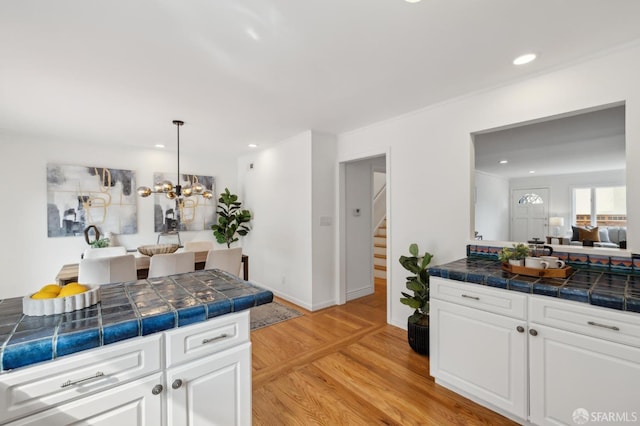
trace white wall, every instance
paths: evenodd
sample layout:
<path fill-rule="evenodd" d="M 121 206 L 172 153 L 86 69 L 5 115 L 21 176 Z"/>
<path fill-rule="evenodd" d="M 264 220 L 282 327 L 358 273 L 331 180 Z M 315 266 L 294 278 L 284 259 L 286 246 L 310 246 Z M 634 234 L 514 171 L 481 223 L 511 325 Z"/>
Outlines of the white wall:
<path fill-rule="evenodd" d="M 471 133 L 621 101 L 626 101 L 627 188 L 629 194 L 637 194 L 640 189 L 640 169 L 631 165 L 640 161 L 640 85 L 637 78 L 640 72 L 640 47 L 632 47 L 560 70 L 502 87 L 453 100 L 344 134 L 339 135 L 338 159 L 364 158 L 371 151 L 391 151 L 389 167 L 391 202 L 390 226 L 393 230 L 388 241 L 390 300 L 390 323 L 404 328 L 411 309 L 399 303 L 400 292 L 404 285 L 404 273 L 396 261 L 412 242 L 418 243 L 421 251 L 427 250 L 435 254 L 434 264 L 444 263 L 464 257 L 471 233 L 471 206 L 472 158 Z M 628 196 L 629 248 L 640 249 L 640 197 Z"/>
<path fill-rule="evenodd" d="M 510 220 L 509 213 L 509 180 L 493 175 L 477 171 L 475 173 L 475 225 L 474 230 L 478 232 L 482 236 L 484 240 L 492 240 L 505 241 L 509 240 L 509 224 Z"/>
<path fill-rule="evenodd" d="M 336 215 L 337 171 L 336 154 L 337 138 L 333 135 L 320 134 L 312 132 L 312 214 L 311 219 L 312 239 L 312 308 L 315 310 L 334 305 L 336 300 L 336 286 L 335 255 L 337 234 L 336 229 Z"/>
<path fill-rule="evenodd" d="M 48 139 L 34 140 L 11 140 L 1 139 L 0 144 L 0 154 L 3 164 L 0 170 L 0 180 L 4 183 L 0 188 L 0 197 L 3 201 L 0 218 L 3 224 L 0 258 L 4 277 L 0 282 L 0 298 L 23 296 L 38 289 L 45 284 L 55 282 L 55 277 L 63 264 L 78 263 L 81 254 L 87 246 L 83 237 L 47 238 L 47 198 L 46 167 L 47 163 L 78 165 L 91 165 L 136 170 L 137 186 L 153 184 L 153 172 L 163 171 L 176 173 L 176 152 L 152 150 L 139 150 L 67 144 L 63 142 Z M 216 195 L 227 185 L 233 191 L 236 185 L 236 160 L 218 156 L 181 152 L 181 171 L 214 176 L 216 180 Z M 156 243 L 157 235 L 153 230 L 153 198 L 138 200 L 138 234 L 116 236 L 119 243 L 127 247 L 134 248 L 140 245 Z M 212 231 L 206 230 L 195 232 L 181 232 L 182 241 L 213 239 Z"/>
<path fill-rule="evenodd" d="M 373 247 L 372 238 L 373 216 L 373 163 L 371 159 L 345 163 L 345 197 L 344 201 L 345 215 L 345 227 L 346 301 L 351 300 L 368 294 L 372 294 L 374 290 L 373 281 Z"/>
<path fill-rule="evenodd" d="M 279 296 L 309 310 L 315 310 L 335 304 L 335 237 L 336 163 L 335 159 L 336 137 L 306 131 L 259 152 L 238 158 L 238 179 L 246 204 L 254 211 L 253 229 L 243 242 L 243 251 L 249 255 L 251 268 L 250 277 L 257 284 L 269 289 Z"/>
<path fill-rule="evenodd" d="M 311 132 L 304 132 L 260 152 L 242 157 L 238 161 L 238 181 L 244 195 L 245 203 L 254 213 L 252 230 L 243 241 L 244 252 L 250 256 L 250 279 L 258 284 L 270 289 L 278 295 L 306 308 L 311 308 L 312 292 L 311 284 L 312 276 L 312 265 L 311 216 L 312 212 L 311 145 Z M 248 164 L 253 164 L 253 169 L 249 169 Z"/>

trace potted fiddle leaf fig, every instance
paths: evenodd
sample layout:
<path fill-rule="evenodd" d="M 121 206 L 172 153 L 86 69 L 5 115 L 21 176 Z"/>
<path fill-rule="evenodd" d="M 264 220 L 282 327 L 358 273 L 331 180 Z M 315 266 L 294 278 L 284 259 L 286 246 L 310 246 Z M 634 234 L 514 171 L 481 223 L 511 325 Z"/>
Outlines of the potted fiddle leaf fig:
<path fill-rule="evenodd" d="M 429 355 L 429 283 L 428 266 L 434 256 L 427 252 L 420 256 L 418 245 L 414 243 L 410 245 L 409 250 L 410 256 L 400 256 L 399 263 L 408 271 L 413 274 L 406 278 L 406 288 L 413 293 L 402 292 L 403 297 L 399 300 L 404 304 L 414 309 L 414 313 L 408 317 L 408 341 L 411 348 L 418 353 L 424 355 Z"/>
<path fill-rule="evenodd" d="M 239 236 L 245 236 L 250 230 L 249 223 L 252 218 L 251 211 L 242 208 L 242 204 L 238 199 L 237 195 L 230 193 L 229 189 L 225 187 L 225 191 L 220 196 L 218 200 L 219 203 L 217 207 L 218 223 L 211 226 L 212 230 L 217 242 L 221 244 L 226 244 L 229 249 L 231 244 L 239 240 Z"/>

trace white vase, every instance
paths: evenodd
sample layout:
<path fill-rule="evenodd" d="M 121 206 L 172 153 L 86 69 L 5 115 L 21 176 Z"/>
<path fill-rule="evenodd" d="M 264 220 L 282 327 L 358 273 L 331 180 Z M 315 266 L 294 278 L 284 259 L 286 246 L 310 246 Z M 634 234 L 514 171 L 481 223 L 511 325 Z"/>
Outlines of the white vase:
<path fill-rule="evenodd" d="M 524 260 L 522 259 L 510 259 L 508 263 L 514 266 L 524 266 Z"/>

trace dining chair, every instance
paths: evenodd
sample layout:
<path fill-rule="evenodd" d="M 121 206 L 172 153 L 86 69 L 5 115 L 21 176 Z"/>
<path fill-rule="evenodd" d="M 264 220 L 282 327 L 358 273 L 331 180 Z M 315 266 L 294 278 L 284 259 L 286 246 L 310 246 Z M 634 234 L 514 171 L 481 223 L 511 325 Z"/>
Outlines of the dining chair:
<path fill-rule="evenodd" d="M 208 251 L 213 249 L 214 247 L 213 241 L 192 241 L 190 242 L 185 242 L 184 245 L 184 250 L 187 251 L 197 252 L 202 251 Z"/>
<path fill-rule="evenodd" d="M 82 259 L 79 264 L 78 278 L 78 282 L 82 284 L 96 284 L 96 285 L 109 283 L 133 281 L 137 280 L 137 271 L 135 261 L 135 256 L 131 254 L 121 256 L 103 257 Z"/>
<path fill-rule="evenodd" d="M 109 257 L 125 255 L 127 254 L 126 248 L 123 246 L 112 246 L 114 247 L 94 248 L 87 248 L 84 252 L 82 258 L 85 259 L 90 258 Z"/>
<path fill-rule="evenodd" d="M 179 252 L 167 254 L 158 254 L 151 257 L 150 262 L 148 278 L 172 275 L 180 273 L 191 272 L 195 271 L 195 253 L 192 251 L 185 251 L 183 252 Z"/>
<path fill-rule="evenodd" d="M 209 250 L 205 264 L 205 269 L 219 269 L 230 273 L 236 276 L 240 276 L 240 269 L 242 258 L 242 247 L 237 247 L 239 248 Z"/>

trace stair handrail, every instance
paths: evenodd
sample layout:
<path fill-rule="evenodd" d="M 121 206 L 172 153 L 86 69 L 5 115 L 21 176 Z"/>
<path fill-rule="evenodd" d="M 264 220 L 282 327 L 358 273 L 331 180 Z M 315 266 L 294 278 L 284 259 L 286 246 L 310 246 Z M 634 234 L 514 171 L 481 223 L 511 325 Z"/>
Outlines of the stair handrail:
<path fill-rule="evenodd" d="M 386 184 L 381 187 L 381 188 L 376 194 L 373 201 L 373 221 L 374 227 L 372 231 L 375 233 L 378 229 L 384 222 L 386 219 Z"/>

